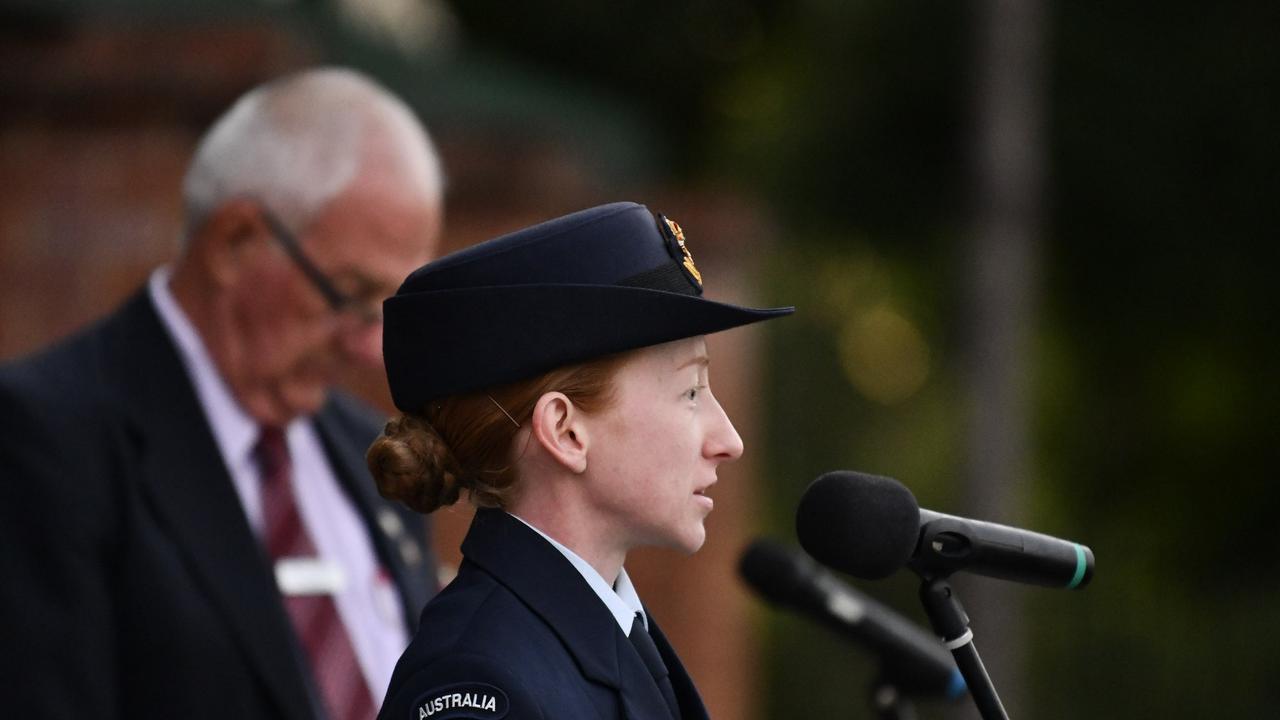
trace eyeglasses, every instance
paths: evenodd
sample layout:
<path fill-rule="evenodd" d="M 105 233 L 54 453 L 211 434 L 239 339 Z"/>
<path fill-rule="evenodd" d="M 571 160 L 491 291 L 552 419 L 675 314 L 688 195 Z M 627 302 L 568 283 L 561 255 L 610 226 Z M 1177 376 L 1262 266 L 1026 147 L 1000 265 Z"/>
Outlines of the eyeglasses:
<path fill-rule="evenodd" d="M 258 203 L 264 221 L 274 237 L 312 285 L 322 296 L 333 311 L 338 314 L 350 314 L 367 324 L 375 324 L 382 320 L 381 304 L 377 300 L 358 297 L 347 293 L 337 288 L 332 280 L 304 252 L 297 238 L 269 208 L 262 203 Z"/>

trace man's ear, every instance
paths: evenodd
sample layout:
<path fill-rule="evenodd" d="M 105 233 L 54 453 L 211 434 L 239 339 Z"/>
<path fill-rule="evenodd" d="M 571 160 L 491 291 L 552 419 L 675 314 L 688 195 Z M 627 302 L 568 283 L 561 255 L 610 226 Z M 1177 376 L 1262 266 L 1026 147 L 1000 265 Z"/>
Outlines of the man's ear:
<path fill-rule="evenodd" d="M 234 284 L 239 274 L 246 266 L 247 255 L 255 248 L 255 242 L 270 232 L 261 216 L 261 212 L 256 203 L 246 198 L 234 198 L 223 203 L 208 215 L 200 226 L 192 231 L 187 251 L 192 255 L 191 259 L 204 267 L 206 275 L 218 285 L 223 286 Z"/>
<path fill-rule="evenodd" d="M 587 468 L 587 452 L 589 440 L 581 412 L 566 395 L 559 392 L 549 392 L 542 395 L 536 403 L 531 420 L 531 434 L 553 459 L 571 472 L 581 475 Z"/>

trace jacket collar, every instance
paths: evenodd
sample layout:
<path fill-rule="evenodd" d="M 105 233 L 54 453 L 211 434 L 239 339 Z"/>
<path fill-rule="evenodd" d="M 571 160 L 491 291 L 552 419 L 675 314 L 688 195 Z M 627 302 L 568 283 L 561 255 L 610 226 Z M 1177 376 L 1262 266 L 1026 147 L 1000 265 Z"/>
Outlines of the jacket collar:
<path fill-rule="evenodd" d="M 628 717 L 639 718 L 668 717 L 670 713 L 650 674 L 607 608 L 578 572 L 563 555 L 522 522 L 499 510 L 481 509 L 476 514 L 462 547 L 465 558 L 487 572 L 519 598 L 555 632 L 587 678 L 616 689 L 622 695 L 622 705 Z"/>

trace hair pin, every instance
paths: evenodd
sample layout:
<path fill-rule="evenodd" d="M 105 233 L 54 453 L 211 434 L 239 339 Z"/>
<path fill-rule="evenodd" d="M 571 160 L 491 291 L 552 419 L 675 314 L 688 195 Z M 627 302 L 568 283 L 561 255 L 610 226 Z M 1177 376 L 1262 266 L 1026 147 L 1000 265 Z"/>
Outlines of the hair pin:
<path fill-rule="evenodd" d="M 513 424 L 517 429 L 521 427 L 520 423 L 516 421 L 514 417 L 495 399 L 490 395 L 485 395 Z"/>

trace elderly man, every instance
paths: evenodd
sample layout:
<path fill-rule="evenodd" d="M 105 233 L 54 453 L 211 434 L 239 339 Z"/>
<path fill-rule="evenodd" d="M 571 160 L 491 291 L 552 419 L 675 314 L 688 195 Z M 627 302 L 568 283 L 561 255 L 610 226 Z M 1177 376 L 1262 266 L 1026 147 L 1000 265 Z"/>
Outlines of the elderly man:
<path fill-rule="evenodd" d="M 441 173 L 431 142 L 407 106 L 374 83 L 352 71 L 322 68 L 271 82 L 240 99 L 202 139 L 184 183 L 187 220 L 181 256 L 111 316 L 37 356 L 0 368 L 0 683 L 5 689 L 0 715 L 27 718 L 371 718 L 423 603 L 436 587 L 423 522 L 376 497 L 362 457 L 379 426 L 371 411 L 331 389 L 337 370 L 349 363 L 380 365 L 381 300 L 433 252 L 441 220 Z"/>

